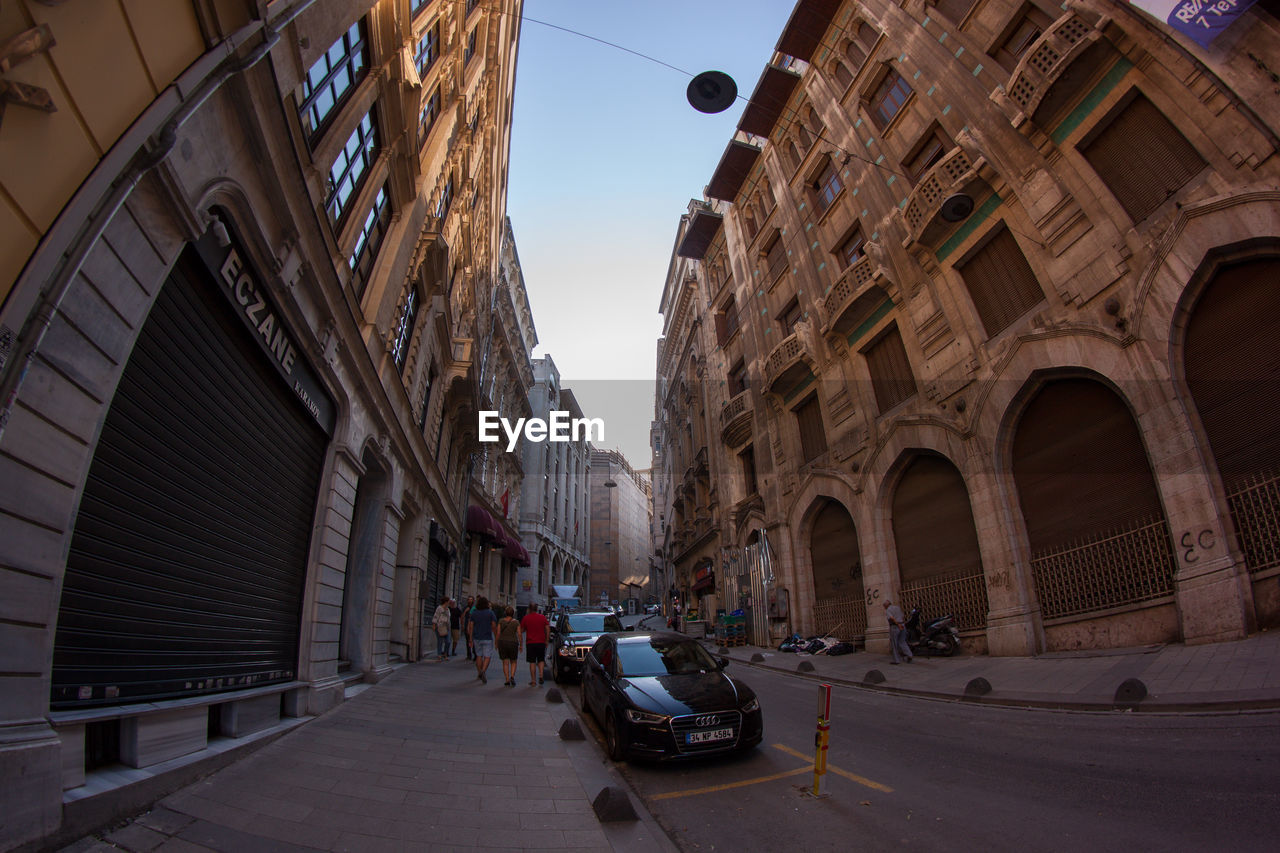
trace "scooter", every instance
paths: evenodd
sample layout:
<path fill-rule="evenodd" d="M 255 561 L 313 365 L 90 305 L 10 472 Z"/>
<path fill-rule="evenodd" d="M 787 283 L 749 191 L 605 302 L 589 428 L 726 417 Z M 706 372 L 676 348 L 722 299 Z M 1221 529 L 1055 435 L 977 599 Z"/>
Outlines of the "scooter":
<path fill-rule="evenodd" d="M 953 616 L 949 614 L 922 624 L 920 607 L 915 607 L 910 612 L 905 624 L 907 643 L 914 653 L 945 656 L 953 656 L 959 651 L 960 646 L 958 629 L 955 625 Z"/>

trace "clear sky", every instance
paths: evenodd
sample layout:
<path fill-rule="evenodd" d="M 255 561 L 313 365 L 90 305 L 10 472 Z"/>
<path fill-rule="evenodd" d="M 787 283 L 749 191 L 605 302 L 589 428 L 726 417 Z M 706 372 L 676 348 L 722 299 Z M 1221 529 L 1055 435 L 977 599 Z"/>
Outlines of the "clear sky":
<path fill-rule="evenodd" d="M 657 338 L 661 335 L 660 299 L 680 217 L 708 183 L 793 8 L 794 0 L 526 0 L 517 71 L 508 207 L 540 344 L 534 356 L 550 355 L 587 416 L 605 419 L 605 448 L 619 448 L 635 468 L 648 468 Z M 736 80 L 740 97 L 727 111 L 712 115 L 696 112 L 684 95 L 691 77 L 705 70 L 721 70 Z"/>

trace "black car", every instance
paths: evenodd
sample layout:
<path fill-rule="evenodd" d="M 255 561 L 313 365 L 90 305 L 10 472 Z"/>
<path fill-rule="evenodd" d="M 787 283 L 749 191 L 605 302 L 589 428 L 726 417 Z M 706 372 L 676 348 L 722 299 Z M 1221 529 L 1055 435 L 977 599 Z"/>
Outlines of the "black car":
<path fill-rule="evenodd" d="M 584 708 L 594 716 L 604 730 L 607 750 L 613 760 L 640 758 L 666 760 L 755 748 L 763 738 L 763 722 L 759 702 L 750 687 L 722 672 L 729 661 L 712 657 L 701 644 L 684 634 L 663 631 L 602 635 L 587 656 L 582 679 Z"/>
<path fill-rule="evenodd" d="M 549 650 L 551 674 L 554 681 L 559 683 L 568 678 L 581 677 L 583 660 L 591 647 L 602 633 L 625 630 L 617 617 L 610 609 L 581 609 L 560 613 L 552 625 Z"/>

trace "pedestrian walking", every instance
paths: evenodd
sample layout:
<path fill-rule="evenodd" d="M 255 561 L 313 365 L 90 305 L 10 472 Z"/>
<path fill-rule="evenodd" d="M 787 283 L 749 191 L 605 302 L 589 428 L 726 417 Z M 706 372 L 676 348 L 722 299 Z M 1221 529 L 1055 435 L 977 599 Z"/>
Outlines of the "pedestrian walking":
<path fill-rule="evenodd" d="M 450 605 L 450 643 L 449 656 L 454 657 L 457 653 L 461 631 L 461 622 L 462 610 L 456 600 L 451 600 Z"/>
<path fill-rule="evenodd" d="M 497 651 L 503 667 L 504 681 L 504 686 L 515 687 L 515 677 L 521 641 L 520 624 L 514 617 L 514 608 L 506 605 L 503 615 L 498 624 Z"/>
<path fill-rule="evenodd" d="M 467 652 L 467 659 L 473 662 L 475 658 L 474 645 L 471 637 L 470 626 L 470 619 L 475 607 L 475 596 L 469 596 L 461 618 L 460 627 L 466 642 Z"/>
<path fill-rule="evenodd" d="M 548 622 L 545 616 L 539 612 L 537 604 L 533 602 L 520 623 L 520 629 L 530 669 L 530 685 L 543 683 L 548 626 Z"/>
<path fill-rule="evenodd" d="M 446 596 L 441 601 L 433 613 L 432 624 L 437 637 L 437 649 L 436 662 L 447 660 L 450 638 L 450 629 L 451 613 L 450 609 L 451 599 Z"/>
<path fill-rule="evenodd" d="M 906 639 L 904 616 L 902 610 L 887 599 L 883 604 L 889 624 L 890 644 L 892 657 L 891 664 L 898 665 L 904 657 L 908 663 L 912 662 L 913 656 Z"/>
<path fill-rule="evenodd" d="M 487 671 L 494 649 L 494 637 L 495 619 L 487 598 L 481 595 L 472 611 L 468 627 L 468 638 L 474 649 L 477 672 L 477 676 L 483 683 L 487 683 Z"/>

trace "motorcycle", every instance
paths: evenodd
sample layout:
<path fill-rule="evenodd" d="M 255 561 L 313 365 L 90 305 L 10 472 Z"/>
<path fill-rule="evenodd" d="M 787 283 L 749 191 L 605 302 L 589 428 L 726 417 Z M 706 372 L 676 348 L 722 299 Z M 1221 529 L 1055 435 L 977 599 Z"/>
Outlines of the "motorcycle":
<path fill-rule="evenodd" d="M 949 614 L 927 622 L 922 625 L 922 616 L 919 606 L 911 610 L 905 624 L 907 643 L 913 653 L 930 655 L 953 656 L 959 651 L 960 646 L 958 629 L 955 625 L 953 616 Z"/>

